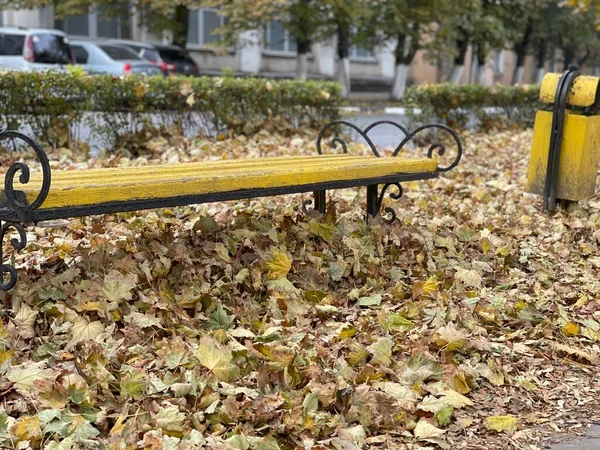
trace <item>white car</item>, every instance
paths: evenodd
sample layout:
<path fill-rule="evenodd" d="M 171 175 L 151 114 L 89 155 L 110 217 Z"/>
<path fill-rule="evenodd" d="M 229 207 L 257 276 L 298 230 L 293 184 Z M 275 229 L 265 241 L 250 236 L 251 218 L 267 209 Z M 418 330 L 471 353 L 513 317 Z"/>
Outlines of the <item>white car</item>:
<path fill-rule="evenodd" d="M 4 26 L 0 28 L 0 70 L 65 70 L 66 66 L 76 61 L 67 36 L 64 32 L 58 30 Z"/>

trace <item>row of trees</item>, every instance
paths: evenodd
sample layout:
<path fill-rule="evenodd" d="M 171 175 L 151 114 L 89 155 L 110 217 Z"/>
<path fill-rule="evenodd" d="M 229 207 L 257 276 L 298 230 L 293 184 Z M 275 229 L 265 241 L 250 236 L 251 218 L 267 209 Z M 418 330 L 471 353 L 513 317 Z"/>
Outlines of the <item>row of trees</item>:
<path fill-rule="evenodd" d="M 515 51 L 517 61 L 512 82 L 521 82 L 526 55 L 534 55 L 538 69 L 542 71 L 546 61 L 559 55 L 564 66 L 589 64 L 595 66 L 600 53 L 600 40 L 597 27 L 599 12 L 597 0 L 254 0 L 57 0 L 0 0 L 0 8 L 30 8 L 54 4 L 57 16 L 81 13 L 100 7 L 108 15 L 129 14 L 135 9 L 143 23 L 154 31 L 172 29 L 175 43 L 185 46 L 189 11 L 202 6 L 215 7 L 226 19 L 226 25 L 219 30 L 222 46 L 243 45 L 240 36 L 248 30 L 261 30 L 270 20 L 280 20 L 297 43 L 297 76 L 304 79 L 307 74 L 307 56 L 313 44 L 336 35 L 339 79 L 346 94 L 350 87 L 350 72 L 349 55 L 352 45 L 370 48 L 384 45 L 392 47 L 396 65 L 392 96 L 396 98 L 402 97 L 407 81 L 408 69 L 418 50 L 423 50 L 427 59 L 433 62 L 452 58 L 455 63 L 449 81 L 456 82 L 461 78 L 468 49 L 472 46 L 477 64 L 481 69 L 492 52 L 503 48 Z"/>
<path fill-rule="evenodd" d="M 392 98 L 401 98 L 406 86 L 409 67 L 420 49 L 431 62 L 451 57 L 455 63 L 449 81 L 458 82 L 462 76 L 468 49 L 473 47 L 473 54 L 479 70 L 475 80 L 481 81 L 484 65 L 493 51 L 510 48 L 516 55 L 516 63 L 513 75 L 513 83 L 522 82 L 526 55 L 534 55 L 539 75 L 543 72 L 545 63 L 559 55 L 564 66 L 589 64 L 595 66 L 600 55 L 600 35 L 597 29 L 599 11 L 597 0 L 471 0 L 262 0 L 258 2 L 248 2 L 244 0 L 205 0 L 207 5 L 218 7 L 228 23 L 221 30 L 224 45 L 231 45 L 236 42 L 242 30 L 264 26 L 268 20 L 280 20 L 298 43 L 298 78 L 306 77 L 306 57 L 312 43 L 335 35 L 337 39 L 338 77 L 347 94 L 349 90 L 349 50 L 353 44 L 370 48 L 392 44 L 396 70 L 392 90 Z"/>

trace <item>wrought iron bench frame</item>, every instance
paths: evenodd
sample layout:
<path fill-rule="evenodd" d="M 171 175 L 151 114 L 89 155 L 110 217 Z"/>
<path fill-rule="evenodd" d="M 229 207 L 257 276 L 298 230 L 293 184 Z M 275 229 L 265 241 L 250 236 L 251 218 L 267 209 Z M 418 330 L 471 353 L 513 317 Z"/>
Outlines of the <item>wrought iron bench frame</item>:
<path fill-rule="evenodd" d="M 9 167 L 6 173 L 4 183 L 4 198 L 0 198 L 0 245 L 12 227 L 18 234 L 18 238 L 11 238 L 10 243 L 15 251 L 23 250 L 28 242 L 24 227 L 26 224 L 55 219 L 76 217 L 168 207 L 289 194 L 312 192 L 314 197 L 314 209 L 322 214 L 326 214 L 326 191 L 330 190 L 362 186 L 367 186 L 367 217 L 377 217 L 380 213 L 384 197 L 390 187 L 395 187 L 397 192 L 389 194 L 391 199 L 398 200 L 403 196 L 402 182 L 435 178 L 457 166 L 461 159 L 463 151 L 460 139 L 456 132 L 447 126 L 439 124 L 424 125 L 411 132 L 395 122 L 385 120 L 373 123 L 363 130 L 348 121 L 334 121 L 323 128 L 319 134 L 316 143 L 318 155 L 323 155 L 322 142 L 328 131 L 334 127 L 346 126 L 352 129 L 362 137 L 376 158 L 381 156 L 373 142 L 367 134 L 376 127 L 383 125 L 391 125 L 401 131 L 405 137 L 395 149 L 391 157 L 396 157 L 408 142 L 421 132 L 428 129 L 437 129 L 448 133 L 457 146 L 457 155 L 447 167 L 438 166 L 436 171 L 413 173 L 403 173 L 373 178 L 363 178 L 339 181 L 325 181 L 314 184 L 238 190 L 200 194 L 104 203 L 82 206 L 40 209 L 50 191 L 52 174 L 48 157 L 42 148 L 36 141 L 17 131 L 0 131 L 0 140 L 8 138 L 21 140 L 34 150 L 42 168 L 42 187 L 35 200 L 28 204 L 23 191 L 15 190 L 14 185 L 16 175 L 20 172 L 18 180 L 20 184 L 27 184 L 30 180 L 30 169 L 24 162 L 16 162 Z M 0 290 L 7 291 L 13 288 L 17 281 L 17 272 L 13 266 L 4 262 L 3 244 L 0 247 Z M 437 151 L 437 156 L 444 156 L 447 147 L 439 141 L 429 146 L 427 153 L 428 158 L 432 158 Z M 348 145 L 341 137 L 337 136 L 332 139 L 332 146 L 340 145 L 344 153 L 348 153 Z M 385 219 L 389 224 L 395 221 L 397 215 L 392 208 L 386 207 L 383 212 L 390 216 Z M 313 203 L 313 200 L 306 200 L 301 206 L 305 214 L 309 214 L 308 206 Z M 9 281 L 4 281 L 7 274 Z"/>

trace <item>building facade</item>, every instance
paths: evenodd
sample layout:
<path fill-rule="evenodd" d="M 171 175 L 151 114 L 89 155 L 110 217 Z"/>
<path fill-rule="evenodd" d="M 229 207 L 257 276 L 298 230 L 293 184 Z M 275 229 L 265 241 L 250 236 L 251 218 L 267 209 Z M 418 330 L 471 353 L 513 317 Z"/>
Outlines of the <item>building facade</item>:
<path fill-rule="evenodd" d="M 223 24 L 223 18 L 213 9 L 202 8 L 190 11 L 188 33 L 188 48 L 204 74 L 218 74 L 225 66 L 239 73 L 254 74 L 276 77 L 293 77 L 296 71 L 296 43 L 279 21 L 272 21 L 262 30 L 243 33 L 236 47 L 217 54 L 210 48 L 220 38 L 213 32 Z M 61 29 L 75 37 L 132 39 L 149 42 L 169 43 L 170 37 L 167 31 L 161 36 L 153 35 L 139 23 L 139 18 L 134 14 L 127 20 L 108 18 L 100 11 L 87 14 L 67 17 L 61 21 L 55 18 L 53 6 L 32 10 L 0 11 L 0 25 L 54 28 Z M 382 92 L 390 84 L 394 75 L 395 63 L 391 45 L 384 45 L 374 50 L 352 47 L 350 56 L 352 81 L 361 86 L 379 86 Z M 335 37 L 323 42 L 315 43 L 308 58 L 309 77 L 331 79 L 335 78 L 337 63 Z M 514 55 L 507 51 L 499 51 L 490 60 L 479 77 L 484 84 L 504 83 L 511 84 L 515 61 Z M 409 84 L 433 83 L 447 80 L 448 75 L 439 64 L 433 64 L 425 59 L 421 51 L 412 63 L 409 73 Z M 474 73 L 469 52 L 461 80 L 463 84 L 474 80 Z M 532 60 L 527 60 L 523 82 L 535 81 L 537 77 Z"/>

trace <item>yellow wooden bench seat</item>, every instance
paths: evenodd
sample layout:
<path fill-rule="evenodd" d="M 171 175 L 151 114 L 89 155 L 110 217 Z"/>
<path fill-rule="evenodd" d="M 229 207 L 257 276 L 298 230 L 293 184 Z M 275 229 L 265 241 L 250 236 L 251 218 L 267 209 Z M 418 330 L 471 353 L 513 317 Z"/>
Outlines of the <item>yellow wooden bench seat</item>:
<path fill-rule="evenodd" d="M 158 199 L 251 190 L 298 187 L 298 191 L 314 190 L 313 185 L 339 181 L 359 180 L 362 185 L 365 180 L 419 173 L 436 173 L 437 159 L 378 158 L 374 156 L 332 156 L 258 159 L 242 161 L 231 160 L 138 167 L 112 168 L 77 171 L 53 171 L 50 191 L 40 210 L 105 204 L 116 202 L 132 202 L 138 200 Z M 23 189 L 29 201 L 33 201 L 41 189 L 41 176 L 36 176 Z"/>

